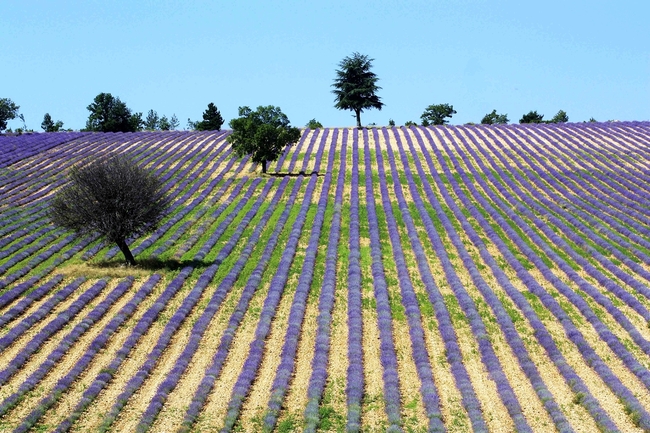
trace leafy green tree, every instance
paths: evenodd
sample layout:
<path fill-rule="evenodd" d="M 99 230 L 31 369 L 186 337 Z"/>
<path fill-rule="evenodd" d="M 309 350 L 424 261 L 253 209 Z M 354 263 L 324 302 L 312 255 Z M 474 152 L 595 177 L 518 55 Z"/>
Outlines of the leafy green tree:
<path fill-rule="evenodd" d="M 169 205 L 169 200 L 164 191 L 162 181 L 151 171 L 139 166 L 127 156 L 118 155 L 91 161 L 87 164 L 74 166 L 69 173 L 69 183 L 58 191 L 50 204 L 49 217 L 55 225 L 69 229 L 81 234 L 96 234 L 109 241 L 117 244 L 129 265 L 136 265 L 135 260 L 127 244 L 127 239 L 154 231 Z"/>
<path fill-rule="evenodd" d="M 457 113 L 453 108 L 453 106 L 445 103 L 446 104 L 441 104 L 431 105 L 426 108 L 424 112 L 421 116 L 423 126 L 436 125 L 442 125 L 448 123 L 447 118 L 451 118 L 453 115 Z"/>
<path fill-rule="evenodd" d="M 129 122 L 131 126 L 131 132 L 140 131 L 143 129 L 144 123 L 141 112 L 137 112 L 132 114 L 129 120 Z"/>
<path fill-rule="evenodd" d="M 543 114 L 539 114 L 535 111 L 531 111 L 528 113 L 523 115 L 521 119 L 520 118 L 519 123 L 543 123 L 543 119 L 544 115 Z"/>
<path fill-rule="evenodd" d="M 368 56 L 356 52 L 350 57 L 345 57 L 339 64 L 340 69 L 336 70 L 337 77 L 332 85 L 336 90 L 331 91 L 336 95 L 335 102 L 335 108 L 354 111 L 356 118 L 358 128 L 361 128 L 361 122 L 360 115 L 365 110 L 373 108 L 380 110 L 384 105 L 375 93 L 381 88 L 376 85 L 378 79 L 375 73 L 371 72 L 372 62 L 375 59 L 369 59 Z"/>
<path fill-rule="evenodd" d="M 169 121 L 170 130 L 174 130 L 178 127 L 180 123 L 176 115 L 174 113 Z"/>
<path fill-rule="evenodd" d="M 164 114 L 160 119 L 158 123 L 158 128 L 163 131 L 167 131 L 171 129 L 171 125 L 169 120 Z"/>
<path fill-rule="evenodd" d="M 589 121 L 587 122 L 597 122 L 597 121 L 594 117 L 590 117 Z"/>
<path fill-rule="evenodd" d="M 404 126 L 408 127 L 413 126 L 417 126 L 417 123 L 414 122 L 409 120 L 410 121 L 405 122 L 405 125 Z"/>
<path fill-rule="evenodd" d="M 7 126 L 7 122 L 17 117 L 18 115 L 18 111 L 20 107 L 14 103 L 11 99 L 7 98 L 0 98 L 0 131 L 6 130 Z"/>
<path fill-rule="evenodd" d="M 211 102 L 209 103 L 207 108 L 202 115 L 203 119 L 202 121 L 193 122 L 188 119 L 188 125 L 193 129 L 201 131 L 220 130 L 222 125 L 224 121 L 219 111 L 215 105 Z"/>
<path fill-rule="evenodd" d="M 238 156 L 251 155 L 253 163 L 262 163 L 262 173 L 267 172 L 267 161 L 276 161 L 285 146 L 295 144 L 301 136 L 299 129 L 291 126 L 289 120 L 279 107 L 270 106 L 259 106 L 254 112 L 247 106 L 239 107 L 239 117 L 231 120 L 228 124 L 233 131 L 227 139 Z"/>
<path fill-rule="evenodd" d="M 316 129 L 321 128 L 324 126 L 314 118 L 315 119 L 311 119 L 306 125 L 307 128 L 312 129 Z"/>
<path fill-rule="evenodd" d="M 566 112 L 562 110 L 559 110 L 557 114 L 548 122 L 551 123 L 564 123 L 568 122 L 569 118 Z"/>
<path fill-rule="evenodd" d="M 158 115 L 157 112 L 152 109 L 150 109 L 144 121 L 144 129 L 152 131 L 159 129 L 159 124 L 161 120 Z"/>
<path fill-rule="evenodd" d="M 114 97 L 109 93 L 100 93 L 87 108 L 91 112 L 86 123 L 86 129 L 91 131 L 108 132 L 134 132 L 142 129 L 143 124 L 142 113 L 132 113 L 130 109 L 119 98 Z"/>
<path fill-rule="evenodd" d="M 175 114 L 173 115 L 171 119 L 164 115 L 163 114 L 160 118 L 155 110 L 150 110 L 147 115 L 144 124 L 145 129 L 150 130 L 158 130 L 165 131 L 172 130 L 178 128 L 179 122 Z M 194 129 L 194 123 L 192 123 L 192 129 Z M 189 123 L 191 121 L 188 119 Z"/>
<path fill-rule="evenodd" d="M 41 124 L 41 128 L 46 132 L 57 132 L 61 130 L 63 126 L 63 122 L 59 120 L 60 121 L 54 122 L 52 119 L 49 113 L 45 113 L 43 121 Z"/>
<path fill-rule="evenodd" d="M 392 127 L 394 127 L 396 125 L 394 120 L 392 118 L 390 119 L 389 120 L 388 125 Z"/>
<path fill-rule="evenodd" d="M 509 121 L 507 114 L 497 114 L 496 109 L 495 109 L 490 113 L 486 114 L 481 120 L 481 124 L 507 124 Z"/>

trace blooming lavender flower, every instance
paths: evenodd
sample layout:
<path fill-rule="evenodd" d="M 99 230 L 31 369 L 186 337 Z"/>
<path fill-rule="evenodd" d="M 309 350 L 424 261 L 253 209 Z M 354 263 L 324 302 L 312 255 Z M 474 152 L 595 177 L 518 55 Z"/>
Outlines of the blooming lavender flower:
<path fill-rule="evenodd" d="M 360 253 L 359 193 L 359 164 L 358 137 L 355 130 L 353 137 L 352 152 L 351 193 L 350 210 L 349 243 L 348 293 L 348 361 L 346 393 L 347 413 L 346 429 L 351 432 L 359 432 L 361 427 L 361 409 L 364 392 L 363 357 L 363 347 L 362 340 L 363 334 Z M 347 144 L 347 131 L 344 131 L 343 142 Z"/>
<path fill-rule="evenodd" d="M 620 395 L 624 394 L 627 399 L 633 404 L 636 399 L 630 395 L 628 390 L 620 385 L 620 381 L 612 375 L 608 368 L 599 359 L 593 357 L 593 350 L 583 341 L 580 333 L 567 321 L 561 321 L 563 325 L 572 328 L 567 330 L 567 335 L 577 346 L 588 360 L 588 366 L 597 367 L 597 371 L 610 386 Z M 528 272 L 518 260 L 514 259 L 513 255 L 496 235 L 493 240 L 505 257 L 512 258 L 508 262 L 515 270 L 518 275 L 531 291 L 533 291 L 548 308 L 552 308 L 553 314 L 564 314 L 551 306 L 554 301 Z M 591 399 L 578 376 L 574 376 L 566 382 L 575 392 L 587 397 L 582 399 L 583 404 L 592 415 L 595 421 L 602 426 L 613 425 L 607 415 L 603 413 L 597 402 Z M 522 242 L 506 222 L 494 212 L 490 204 L 478 193 L 473 185 L 466 179 L 466 185 L 483 208 L 491 212 L 494 217 L 501 221 L 501 226 L 512 240 L 516 243 L 518 248 L 525 248 L 526 243 Z M 442 168 L 452 182 L 452 186 L 459 197 L 466 198 L 457 186 L 446 164 Z M 558 356 L 550 350 L 554 348 L 547 341 L 543 340 L 545 347 L 556 360 Z M 478 213 L 473 213 L 473 216 L 479 220 L 483 221 L 483 217 Z M 515 302 L 525 305 L 520 299 L 512 297 Z M 433 148 L 434 153 L 439 153 L 439 149 Z M 482 225 L 487 232 L 489 225 Z M 632 410 L 638 410 L 638 406 L 634 405 Z M 465 174 L 460 170 L 461 178 Z M 565 366 L 558 363 L 559 367 L 564 368 Z M 571 372 L 565 372 L 566 378 Z M 542 332 L 543 325 L 538 332 Z M 466 205 L 470 210 L 472 206 Z M 438 155 L 441 160 L 442 155 Z"/>
<path fill-rule="evenodd" d="M 377 308 L 377 315 L 380 343 L 380 358 L 383 369 L 385 407 L 389 423 L 388 431 L 398 432 L 402 430 L 401 426 L 402 422 L 400 412 L 401 403 L 400 401 L 399 378 L 397 370 L 397 359 L 393 339 L 391 310 L 383 263 L 372 183 L 372 177 L 368 131 L 363 129 L 364 147 L 365 183 L 367 216 L 370 233 L 370 242 L 372 262 L 372 271 L 374 291 Z"/>
<path fill-rule="evenodd" d="M 82 357 L 78 360 L 66 376 L 59 380 L 53 389 L 27 417 L 18 427 L 16 431 L 26 431 L 38 421 L 42 416 L 72 384 L 85 369 L 95 356 L 104 346 L 120 325 L 131 316 L 137 306 L 151 291 L 153 287 L 160 279 L 161 275 L 153 275 L 135 295 L 131 302 L 127 303 L 116 316 L 100 333 L 93 341 Z M 111 305 L 117 301 L 131 286 L 134 279 L 129 277 L 119 285 L 101 302 L 63 339 L 58 347 L 49 355 L 47 359 L 21 386 L 19 390 L 4 401 L 0 407 L 4 414 L 8 408 L 19 403 L 24 394 L 32 390 L 39 382 L 55 365 L 80 336 L 103 316 Z"/>
<path fill-rule="evenodd" d="M 438 215 L 447 234 L 458 252 L 474 283 L 479 290 L 494 313 L 497 320 L 522 369 L 528 378 L 555 424 L 558 431 L 565 432 L 573 431 L 530 357 L 507 312 L 499 299 L 482 277 L 475 264 L 453 226 L 437 200 L 431 200 L 434 194 L 429 184 L 425 184 L 424 189 Z M 397 134 L 395 140 L 398 146 L 409 188 L 419 214 L 428 230 L 434 229 L 414 181 L 407 156 L 402 145 L 401 140 Z M 408 207 L 401 192 L 401 187 L 396 183 L 395 188 L 398 199 L 407 227 L 411 233 L 416 233 L 411 219 L 408 215 Z M 451 207 L 466 233 L 474 233 L 472 229 L 452 200 Z M 502 285 L 512 285 L 493 259 L 487 263 L 498 273 L 497 278 Z M 413 247 L 419 262 L 423 253 L 420 246 L 415 243 Z M 411 151 L 415 151 L 409 134 L 405 133 L 407 143 Z M 416 158 L 415 164 L 421 177 L 425 175 L 420 163 Z M 391 168 L 396 172 L 396 167 L 391 156 L 393 151 L 389 147 L 388 152 L 391 163 Z M 422 265 L 423 272 L 427 273 L 427 268 Z M 472 241 L 481 239 L 475 236 Z M 414 235 L 411 240 L 418 239 Z"/>
<path fill-rule="evenodd" d="M 289 325 L 286 332 L 281 354 L 281 360 L 275 376 L 271 390 L 271 396 L 268 403 L 268 408 L 264 420 L 264 430 L 273 430 L 293 373 L 295 364 L 295 356 L 297 349 L 311 282 L 313 274 L 313 268 L 320 238 L 321 229 L 325 214 L 328 197 L 327 190 L 331 181 L 331 168 L 333 164 L 334 152 L 330 151 L 328 165 L 330 169 L 326 174 L 316 216 L 312 225 L 312 230 L 300 280 L 297 287 L 289 316 Z M 329 283 L 329 273 L 326 269 L 323 286 Z M 334 130 L 332 141 L 335 143 L 338 131 Z M 329 248 L 337 248 L 337 242 L 329 243 Z M 326 130 L 323 140 L 330 132 Z M 331 235 L 335 232 L 336 228 L 332 228 Z M 344 176 L 344 171 L 339 174 Z"/>
<path fill-rule="evenodd" d="M 84 276 L 76 279 L 71 283 L 54 294 L 33 313 L 31 314 L 7 332 L 0 340 L 0 350 L 4 350 L 37 323 L 44 319 L 57 305 L 75 292 L 85 280 Z M 36 298 L 45 294 L 42 292 L 51 290 L 54 285 L 62 280 L 62 278 L 56 278 L 49 283 L 34 291 L 15 307 L 2 317 L 0 323 L 8 321 L 14 316 L 22 311 Z"/>
<path fill-rule="evenodd" d="M 252 218 L 250 214 L 241 230 L 237 231 L 231 236 L 231 241 L 224 246 L 223 254 L 200 275 L 194 287 L 186 297 L 181 305 L 170 319 L 154 347 L 149 353 L 145 362 L 134 376 L 128 381 L 124 391 L 120 395 L 108 414 L 106 415 L 102 424 L 102 429 L 106 430 L 114 421 L 133 394 L 140 388 L 157 364 L 161 355 L 170 342 L 173 336 L 185 320 L 198 301 L 207 287 L 214 277 L 223 259 L 229 255 L 233 250 L 237 240 Z M 147 430 L 153 422 L 155 417 L 162 407 L 161 400 L 167 399 L 165 388 L 174 385 L 165 383 L 159 393 L 143 416 L 138 428 L 140 430 Z M 267 185 L 263 188 L 257 201 L 257 207 L 261 204 L 273 183 L 267 181 Z M 237 213 L 240 208 L 232 211 Z"/>
<path fill-rule="evenodd" d="M 221 282 L 211 297 L 203 313 L 197 320 L 192 328 L 189 342 L 185 347 L 182 353 L 175 363 L 166 379 L 160 384 L 155 395 L 145 412 L 138 426 L 138 431 L 145 431 L 150 428 L 164 404 L 168 395 L 172 392 L 187 369 L 194 354 L 199 347 L 201 339 L 215 314 L 226 297 L 240 273 L 246 264 L 255 246 L 258 242 L 263 229 L 276 207 L 288 182 L 286 177 L 281 184 L 266 210 L 261 220 L 247 241 L 247 245 L 239 255 L 238 260 L 228 274 Z M 274 179 L 269 179 L 258 199 L 247 213 L 229 240 L 228 244 L 222 248 L 215 260 L 215 264 L 222 263 L 234 248 L 246 228 L 257 213 L 265 198 L 266 194 L 274 184 Z"/>
<path fill-rule="evenodd" d="M 312 362 L 312 373 L 309 383 L 307 396 L 308 404 L 305 410 L 305 432 L 315 431 L 318 425 L 319 417 L 319 404 L 323 394 L 327 378 L 327 368 L 329 359 L 330 343 L 331 314 L 335 298 L 336 278 L 336 270 L 338 255 L 338 246 L 340 234 L 341 216 L 341 210 L 343 202 L 343 191 L 345 175 L 347 150 L 345 146 L 341 147 L 340 164 L 334 203 L 334 212 L 328 240 L 328 245 L 324 275 L 319 300 L 319 314 L 317 318 L 318 325 L 314 355 Z M 336 130 L 332 142 L 336 142 L 337 132 Z M 331 172 L 332 161 L 329 165 L 328 176 Z"/>
<path fill-rule="evenodd" d="M 250 346 L 249 354 L 245 361 L 242 371 L 236 382 L 229 402 L 224 427 L 220 430 L 224 432 L 229 431 L 233 428 L 244 400 L 256 375 L 264 353 L 264 343 L 270 331 L 271 324 L 285 287 L 296 251 L 316 184 L 317 175 L 311 174 L 299 212 L 294 222 L 282 255 L 278 269 L 271 280 L 269 289 L 260 316 L 254 339 Z M 313 269 L 317 247 L 326 207 L 331 176 L 329 176 L 323 186 L 319 202 L 317 214 L 314 222 L 302 272 L 298 284 L 298 297 L 301 293 L 308 294 L 313 274 Z M 322 150 L 329 131 L 327 129 L 321 139 L 317 161 L 322 155 Z M 330 149 L 329 163 L 331 167 L 334 156 L 335 147 L 333 145 Z M 305 161 L 307 160 L 310 150 L 308 149 Z M 294 313 L 293 321 L 297 320 Z"/>
<path fill-rule="evenodd" d="M 236 331 L 246 312 L 248 305 L 260 283 L 265 269 L 277 244 L 281 232 L 289 217 L 291 209 L 301 188 L 303 177 L 299 175 L 287 201 L 284 210 L 280 216 L 260 258 L 256 267 L 252 272 L 242 293 L 237 305 L 228 322 L 228 326 L 222 336 L 217 351 L 213 357 L 212 362 L 206 371 L 200 384 L 184 417 L 180 432 L 189 432 L 196 421 L 202 408 L 220 373 L 227 356 Z M 316 166 L 319 167 L 322 146 L 316 156 Z"/>

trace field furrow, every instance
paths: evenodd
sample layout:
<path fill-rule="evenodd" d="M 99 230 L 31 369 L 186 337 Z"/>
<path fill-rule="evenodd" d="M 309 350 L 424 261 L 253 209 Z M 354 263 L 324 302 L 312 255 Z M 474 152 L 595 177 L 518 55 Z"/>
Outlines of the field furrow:
<path fill-rule="evenodd" d="M 297 144 L 285 147 L 266 175 L 249 157 L 238 158 L 227 140 L 230 131 L 168 131 L 116 134 L 56 133 L 0 138 L 0 227 L 0 431 L 115 432 L 265 431 L 400 432 L 532 431 L 537 432 L 650 431 L 650 124 L 646 122 L 305 129 Z M 127 241 L 139 265 L 128 268 L 118 247 L 93 236 L 80 237 L 54 226 L 47 217 L 50 202 L 72 167 L 116 153 L 126 154 L 160 178 L 171 204 L 155 231 Z"/>

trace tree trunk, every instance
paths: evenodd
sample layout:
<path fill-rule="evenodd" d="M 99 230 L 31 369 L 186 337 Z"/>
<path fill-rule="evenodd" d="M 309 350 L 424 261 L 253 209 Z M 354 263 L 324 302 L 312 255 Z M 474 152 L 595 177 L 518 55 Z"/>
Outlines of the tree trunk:
<path fill-rule="evenodd" d="M 356 114 L 357 126 L 360 130 L 362 128 L 360 118 L 360 110 L 355 110 Z"/>
<path fill-rule="evenodd" d="M 120 240 L 116 242 L 118 246 L 122 252 L 129 266 L 135 266 L 136 264 L 135 260 L 128 246 L 125 241 L 126 240 Z"/>
<path fill-rule="evenodd" d="M 267 161 L 265 160 L 263 161 L 262 162 L 262 172 L 265 173 L 267 172 Z"/>

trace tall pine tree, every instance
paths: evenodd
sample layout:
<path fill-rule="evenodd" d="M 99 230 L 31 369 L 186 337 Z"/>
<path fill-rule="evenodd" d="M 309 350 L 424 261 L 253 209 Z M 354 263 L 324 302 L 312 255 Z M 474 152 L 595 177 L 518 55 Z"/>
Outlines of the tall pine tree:
<path fill-rule="evenodd" d="M 335 108 L 354 111 L 356 118 L 358 128 L 361 128 L 361 121 L 360 116 L 363 111 L 367 109 L 376 108 L 380 110 L 384 105 L 375 93 L 381 88 L 376 85 L 378 78 L 371 70 L 373 59 L 369 59 L 368 56 L 356 52 L 350 57 L 345 57 L 339 64 L 340 69 L 336 70 L 337 76 L 332 86 L 336 89 L 332 91 L 336 96 L 335 101 Z"/>

